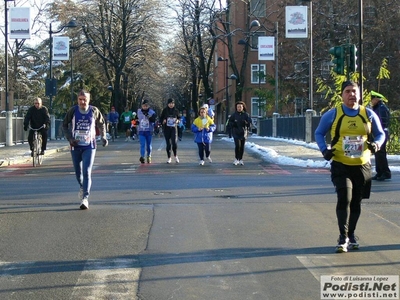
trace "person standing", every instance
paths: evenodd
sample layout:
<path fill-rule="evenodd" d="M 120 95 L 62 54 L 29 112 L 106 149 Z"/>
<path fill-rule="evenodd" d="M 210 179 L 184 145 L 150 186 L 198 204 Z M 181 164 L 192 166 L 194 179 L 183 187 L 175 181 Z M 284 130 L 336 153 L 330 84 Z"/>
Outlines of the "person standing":
<path fill-rule="evenodd" d="M 388 164 L 386 147 L 389 137 L 390 113 L 389 108 L 381 101 L 386 98 L 377 92 L 371 91 L 371 103 L 373 111 L 378 115 L 381 125 L 385 133 L 385 140 L 378 151 L 375 154 L 375 161 L 376 175 L 371 178 L 374 180 L 383 181 L 387 179 L 391 179 L 391 171 Z"/>
<path fill-rule="evenodd" d="M 142 164 L 145 163 L 145 154 L 147 150 L 147 163 L 151 163 L 152 141 L 152 137 L 154 128 L 154 124 L 156 120 L 156 115 L 155 111 L 150 108 L 149 102 L 147 99 L 143 101 L 140 109 L 138 109 L 137 116 L 139 124 L 137 126 L 140 144 L 140 159 L 139 159 Z"/>
<path fill-rule="evenodd" d="M 357 82 L 345 81 L 341 87 L 343 104 L 330 110 L 323 115 L 315 132 L 315 139 L 326 161 L 331 161 L 331 180 L 336 190 L 337 196 L 336 214 L 340 234 L 335 252 L 340 253 L 359 248 L 355 233 L 356 226 L 361 213 L 361 200 L 369 198 L 371 186 L 371 166 L 370 161 L 371 153 L 376 153 L 384 142 L 385 136 L 378 117 L 372 110 L 359 104 L 360 92 Z M 330 147 L 326 144 L 325 138 L 328 133 L 332 136 Z"/>
<path fill-rule="evenodd" d="M 89 105 L 90 99 L 90 94 L 83 90 L 81 90 L 78 95 L 78 104 L 69 109 L 63 121 L 63 129 L 65 137 L 69 141 L 71 148 L 71 155 L 76 177 L 80 187 L 79 191 L 80 209 L 89 209 L 89 198 L 92 182 L 91 174 L 97 147 L 96 140 L 96 126 L 98 129 L 100 134 L 103 147 L 107 146 L 108 142 L 106 138 L 106 130 L 105 121 L 101 113 L 97 107 Z"/>
<path fill-rule="evenodd" d="M 235 159 L 233 163 L 235 165 L 244 165 L 243 158 L 245 144 L 248 134 L 250 128 L 252 123 L 252 119 L 246 111 L 246 106 L 244 102 L 238 101 L 235 105 L 235 112 L 229 117 L 228 122 L 227 130 L 230 138 L 233 137 L 235 145 Z"/>
<path fill-rule="evenodd" d="M 123 129 L 126 135 L 126 137 L 125 141 L 129 141 L 130 140 L 131 130 L 131 121 L 133 118 L 132 112 L 130 110 L 129 112 L 129 107 L 125 107 L 125 111 L 121 114 L 120 119 L 122 122 Z"/>
<path fill-rule="evenodd" d="M 213 137 L 213 132 L 215 131 L 216 127 L 212 118 L 208 116 L 206 108 L 202 107 L 199 111 L 199 115 L 193 122 L 191 129 L 195 135 L 194 142 L 197 143 L 198 149 L 199 159 L 200 157 L 199 165 L 204 165 L 204 154 L 210 163 L 212 163 L 211 155 L 211 145 Z"/>
<path fill-rule="evenodd" d="M 163 131 L 166 143 L 167 163 L 170 164 L 171 162 L 171 148 L 174 155 L 175 161 L 177 163 L 179 163 L 179 159 L 177 155 L 177 127 L 180 121 L 180 117 L 178 109 L 175 108 L 175 101 L 171 98 L 167 100 L 167 107 L 164 108 L 160 116 L 160 122 L 163 127 Z"/>
<path fill-rule="evenodd" d="M 48 130 L 50 123 L 50 116 L 47 107 L 43 106 L 41 98 L 37 97 L 34 101 L 34 105 L 29 108 L 26 115 L 24 119 L 24 131 L 28 130 L 29 126 L 34 129 L 37 129 L 43 126 L 39 131 L 42 136 L 42 144 L 41 155 L 44 155 L 47 145 L 48 134 Z M 31 156 L 33 156 L 33 139 L 34 131 L 30 129 L 28 136 L 28 141 L 30 148 L 31 152 Z"/>

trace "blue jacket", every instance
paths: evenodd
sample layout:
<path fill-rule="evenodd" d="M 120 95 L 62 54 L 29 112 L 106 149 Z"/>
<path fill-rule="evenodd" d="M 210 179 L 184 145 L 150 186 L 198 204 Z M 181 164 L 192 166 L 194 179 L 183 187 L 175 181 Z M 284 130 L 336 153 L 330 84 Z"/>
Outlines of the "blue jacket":
<path fill-rule="evenodd" d="M 205 123 L 203 123 L 203 119 L 199 117 L 195 119 L 191 127 L 192 132 L 195 134 L 194 141 L 196 143 L 211 143 L 213 138 L 213 133 L 216 129 L 216 125 L 215 125 L 213 120 L 208 116 L 207 115 Z"/>

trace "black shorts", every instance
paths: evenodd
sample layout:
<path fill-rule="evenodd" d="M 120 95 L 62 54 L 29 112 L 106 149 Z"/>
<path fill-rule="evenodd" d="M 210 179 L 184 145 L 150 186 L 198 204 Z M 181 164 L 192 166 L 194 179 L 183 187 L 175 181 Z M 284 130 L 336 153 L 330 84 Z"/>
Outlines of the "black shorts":
<path fill-rule="evenodd" d="M 367 163 L 363 165 L 352 166 L 343 164 L 332 160 L 331 167 L 331 180 L 337 190 L 338 189 L 350 187 L 354 190 L 359 190 L 362 195 L 362 199 L 368 199 L 370 195 L 371 187 L 371 179 L 372 177 L 371 164 Z"/>

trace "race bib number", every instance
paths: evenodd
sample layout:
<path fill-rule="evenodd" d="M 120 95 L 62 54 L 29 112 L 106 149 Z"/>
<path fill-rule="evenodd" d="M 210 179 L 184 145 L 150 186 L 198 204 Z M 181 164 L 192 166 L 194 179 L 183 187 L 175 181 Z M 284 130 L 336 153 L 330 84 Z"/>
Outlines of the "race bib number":
<path fill-rule="evenodd" d="M 176 123 L 176 118 L 168 117 L 167 119 L 167 123 L 166 121 L 168 127 L 175 127 Z"/>
<path fill-rule="evenodd" d="M 130 116 L 125 116 L 125 122 L 130 122 Z"/>
<path fill-rule="evenodd" d="M 74 137 L 75 139 L 79 141 L 78 144 L 78 145 L 82 146 L 86 146 L 90 145 L 91 140 L 90 135 L 90 131 L 80 130 L 75 130 Z"/>
<path fill-rule="evenodd" d="M 358 158 L 361 157 L 364 150 L 364 141 L 362 137 L 360 136 L 345 136 L 343 140 L 343 147 L 344 155 L 348 157 L 354 158 Z"/>
<path fill-rule="evenodd" d="M 150 123 L 148 119 L 145 118 L 141 120 L 140 123 L 140 127 L 144 129 L 148 129 L 150 127 Z"/>

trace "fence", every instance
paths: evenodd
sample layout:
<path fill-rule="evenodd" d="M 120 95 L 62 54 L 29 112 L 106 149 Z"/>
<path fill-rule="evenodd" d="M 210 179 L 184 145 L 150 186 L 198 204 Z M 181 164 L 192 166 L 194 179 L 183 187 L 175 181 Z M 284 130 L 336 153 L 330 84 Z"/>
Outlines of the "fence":
<path fill-rule="evenodd" d="M 26 142 L 28 137 L 28 132 L 24 131 L 23 127 L 24 117 L 12 117 L 12 143 L 15 144 Z M 0 145 L 6 145 L 6 117 L 0 117 Z M 64 137 L 62 129 L 62 119 L 55 119 L 55 139 L 60 139 Z M 51 128 L 49 128 L 49 135 L 50 137 Z"/>
<path fill-rule="evenodd" d="M 307 142 L 315 142 L 314 133 L 319 123 L 321 116 L 315 116 L 315 111 L 307 111 L 306 116 L 281 117 L 277 114 L 270 118 L 263 120 L 259 120 L 258 135 L 263 136 L 275 137 L 300 140 Z"/>

